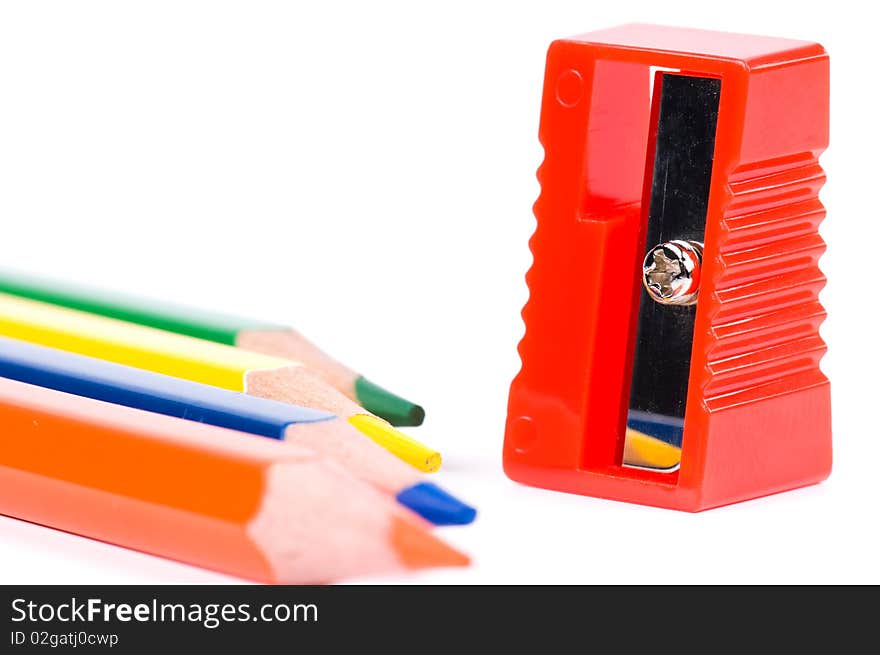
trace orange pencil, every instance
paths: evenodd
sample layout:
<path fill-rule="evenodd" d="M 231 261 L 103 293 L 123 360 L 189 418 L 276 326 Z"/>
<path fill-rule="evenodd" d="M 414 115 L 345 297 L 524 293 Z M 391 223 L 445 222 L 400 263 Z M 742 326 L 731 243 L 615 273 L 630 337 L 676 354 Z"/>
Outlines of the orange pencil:
<path fill-rule="evenodd" d="M 259 581 L 296 584 L 329 582 L 340 578 L 437 566 L 465 565 L 468 558 L 427 532 L 425 523 L 386 497 L 310 451 L 268 439 L 256 439 L 238 432 L 110 404 L 0 378 L 0 513 L 99 540 Z"/>

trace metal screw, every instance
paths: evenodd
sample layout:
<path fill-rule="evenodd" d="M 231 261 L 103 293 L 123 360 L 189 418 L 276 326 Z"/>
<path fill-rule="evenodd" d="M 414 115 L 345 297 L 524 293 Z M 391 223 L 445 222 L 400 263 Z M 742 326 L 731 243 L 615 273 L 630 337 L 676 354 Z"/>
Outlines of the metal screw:
<path fill-rule="evenodd" d="M 658 303 L 672 305 L 691 305 L 696 303 L 700 278 L 703 244 L 695 241 L 675 240 L 656 245 L 647 253 L 643 265 L 643 283 L 649 295 Z"/>

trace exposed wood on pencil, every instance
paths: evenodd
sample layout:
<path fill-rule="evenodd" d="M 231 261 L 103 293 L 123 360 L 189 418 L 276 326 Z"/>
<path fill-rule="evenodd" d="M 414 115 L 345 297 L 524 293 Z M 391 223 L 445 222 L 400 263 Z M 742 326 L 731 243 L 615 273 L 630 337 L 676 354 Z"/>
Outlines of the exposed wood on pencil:
<path fill-rule="evenodd" d="M 246 329 L 237 333 L 235 345 L 250 350 L 298 362 L 315 371 L 319 371 L 322 378 L 336 389 L 342 392 L 352 401 L 356 401 L 355 382 L 359 375 L 316 347 L 298 332 L 290 329 L 267 329 Z"/>
<path fill-rule="evenodd" d="M 373 383 L 328 355 L 294 329 L 260 327 L 244 329 L 237 333 L 235 344 L 242 348 L 299 362 L 318 374 L 322 379 L 371 412 L 398 426 L 419 426 L 424 420 L 424 410 L 419 406 Z"/>
<path fill-rule="evenodd" d="M 295 404 L 318 409 L 346 418 L 363 413 L 363 409 L 332 387 L 322 382 L 315 373 L 302 366 L 285 365 L 269 369 L 247 370 L 244 375 L 244 392 L 259 397 L 294 402 L 292 395 L 296 395 Z"/>
<path fill-rule="evenodd" d="M 387 452 L 375 443 L 366 438 L 351 425 L 339 419 L 317 423 L 290 425 L 285 431 L 285 441 L 296 445 L 323 453 L 360 478 L 391 494 L 396 494 L 406 487 L 416 484 L 421 480 L 418 470 L 395 457 L 391 457 Z"/>

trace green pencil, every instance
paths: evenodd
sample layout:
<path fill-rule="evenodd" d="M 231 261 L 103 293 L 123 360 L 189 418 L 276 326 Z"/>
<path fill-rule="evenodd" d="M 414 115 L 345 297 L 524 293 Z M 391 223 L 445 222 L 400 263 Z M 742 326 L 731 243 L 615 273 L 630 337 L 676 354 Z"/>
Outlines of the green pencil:
<path fill-rule="evenodd" d="M 369 411 L 396 426 L 418 426 L 424 421 L 424 411 L 421 407 L 382 388 L 329 356 L 292 328 L 214 312 L 67 283 L 0 268 L 0 292 L 87 312 L 242 348 L 299 362 L 309 368 L 338 390 Z"/>

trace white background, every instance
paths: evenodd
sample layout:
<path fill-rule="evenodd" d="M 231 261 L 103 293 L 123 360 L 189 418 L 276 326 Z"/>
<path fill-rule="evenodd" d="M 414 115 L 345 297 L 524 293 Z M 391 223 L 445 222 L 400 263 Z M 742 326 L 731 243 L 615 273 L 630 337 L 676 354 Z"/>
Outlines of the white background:
<path fill-rule="evenodd" d="M 475 558 L 469 570 L 432 572 L 393 580 L 434 583 L 593 582 L 879 582 L 877 519 L 880 449 L 877 328 L 878 52 L 876 21 L 842 2 L 460 2 L 424 3 L 152 2 L 11 2 L 0 4 L 0 208 L 3 264 L 294 324 L 344 361 L 426 405 L 429 421 L 411 433 L 443 450 L 446 465 L 438 480 L 480 508 L 478 523 L 442 533 Z M 830 179 L 821 196 L 830 211 L 821 231 L 830 244 L 822 263 L 830 282 L 822 298 L 831 314 L 822 331 L 831 348 L 822 366 L 833 380 L 836 467 L 829 481 L 815 487 L 694 515 L 531 489 L 506 480 L 500 465 L 507 388 L 519 365 L 515 348 L 520 336 L 537 183 L 533 175 L 542 158 L 537 132 L 545 50 L 552 39 L 635 20 L 821 41 L 832 57 L 832 145 L 822 160 Z M 0 583 L 138 583 L 229 582 L 224 576 L 0 517 Z"/>

